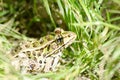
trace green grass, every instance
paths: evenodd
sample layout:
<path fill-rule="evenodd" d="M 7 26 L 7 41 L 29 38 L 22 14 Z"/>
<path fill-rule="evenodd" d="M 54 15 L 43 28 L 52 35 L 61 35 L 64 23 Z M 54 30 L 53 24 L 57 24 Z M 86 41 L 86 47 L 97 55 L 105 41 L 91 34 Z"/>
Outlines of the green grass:
<path fill-rule="evenodd" d="M 88 78 L 92 80 L 120 80 L 120 10 L 120 1 L 118 0 L 110 0 L 112 1 L 106 0 L 52 0 L 42 0 L 36 1 L 38 0 L 29 1 L 27 2 L 23 0 L 14 2 L 10 0 L 1 0 L 0 3 L 0 58 L 0 80 L 28 80 L 26 79 L 33 80 L 38 80 L 41 78 L 47 77 L 52 79 L 53 80 L 75 80 L 76 76 L 78 78 L 85 77 L 83 78 Z M 66 49 L 64 52 L 64 58 L 69 58 L 68 64 L 62 66 L 60 70 L 58 72 L 54 73 L 55 72 L 47 73 L 41 73 L 37 75 L 30 75 L 32 74 L 24 75 L 19 73 L 21 72 L 15 71 L 13 66 L 11 66 L 8 52 L 16 45 L 17 41 L 21 40 L 28 39 L 31 37 L 37 38 L 46 35 L 48 31 L 50 32 L 54 30 L 55 27 L 60 27 L 66 30 L 69 30 L 74 32 L 77 34 L 77 38 L 75 42 L 71 47 Z"/>

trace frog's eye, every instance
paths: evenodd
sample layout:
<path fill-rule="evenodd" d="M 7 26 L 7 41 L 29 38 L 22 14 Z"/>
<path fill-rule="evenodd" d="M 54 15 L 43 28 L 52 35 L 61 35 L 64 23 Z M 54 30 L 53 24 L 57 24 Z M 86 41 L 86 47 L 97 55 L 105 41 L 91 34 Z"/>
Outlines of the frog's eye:
<path fill-rule="evenodd" d="M 56 29 L 54 32 L 57 34 L 60 34 L 61 32 L 61 31 Z"/>
<path fill-rule="evenodd" d="M 54 32 L 57 34 L 60 34 L 64 32 L 64 30 L 60 28 L 56 28 Z"/>

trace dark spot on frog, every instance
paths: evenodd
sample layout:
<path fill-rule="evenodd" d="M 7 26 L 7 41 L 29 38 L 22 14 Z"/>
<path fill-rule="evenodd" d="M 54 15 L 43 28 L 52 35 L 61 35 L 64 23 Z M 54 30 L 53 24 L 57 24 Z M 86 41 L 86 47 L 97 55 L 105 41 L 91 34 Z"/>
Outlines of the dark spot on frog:
<path fill-rule="evenodd" d="M 29 59 L 32 59 L 30 58 L 32 57 L 28 56 Z"/>
<path fill-rule="evenodd" d="M 25 47 L 28 48 L 31 46 L 26 44 Z"/>
<path fill-rule="evenodd" d="M 37 56 L 40 56 L 40 53 L 38 53 Z"/>
<path fill-rule="evenodd" d="M 26 52 L 29 57 L 31 53 L 30 51 L 29 51 Z"/>
<path fill-rule="evenodd" d="M 39 63 L 42 64 L 42 61 L 40 59 Z"/>
<path fill-rule="evenodd" d="M 71 37 L 70 33 L 68 36 L 69 37 Z"/>
<path fill-rule="evenodd" d="M 56 39 L 56 43 L 59 44 L 63 42 L 63 38 L 64 37 L 60 36 Z"/>
<path fill-rule="evenodd" d="M 45 42 L 43 41 L 45 40 L 41 39 L 39 40 L 40 44 L 43 44 Z"/>
<path fill-rule="evenodd" d="M 33 68 L 34 70 L 35 64 L 31 64 L 30 67 L 33 71 Z"/>
<path fill-rule="evenodd" d="M 33 56 L 36 56 L 36 52 L 34 51 L 32 52 Z"/>
<path fill-rule="evenodd" d="M 18 58 L 20 56 L 16 55 L 15 58 Z"/>
<path fill-rule="evenodd" d="M 34 60 L 37 61 L 37 59 L 38 58 L 34 57 Z"/>
<path fill-rule="evenodd" d="M 47 51 L 51 50 L 50 49 L 50 45 L 47 46 Z"/>
<path fill-rule="evenodd" d="M 48 68 L 52 71 L 52 67 Z"/>
<path fill-rule="evenodd" d="M 46 64 L 46 61 L 43 62 Z"/>

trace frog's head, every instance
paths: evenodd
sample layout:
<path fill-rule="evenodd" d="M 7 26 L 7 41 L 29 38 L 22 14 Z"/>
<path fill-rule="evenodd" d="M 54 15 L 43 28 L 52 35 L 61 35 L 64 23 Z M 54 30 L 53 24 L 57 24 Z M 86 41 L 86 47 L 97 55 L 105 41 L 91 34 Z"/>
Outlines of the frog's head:
<path fill-rule="evenodd" d="M 66 48 L 67 47 L 72 44 L 75 40 L 76 38 L 76 34 L 74 32 L 70 31 L 64 31 L 64 30 L 60 28 L 56 28 L 55 31 L 54 31 L 57 36 L 57 42 L 60 42 L 58 43 L 62 42 L 64 47 Z"/>

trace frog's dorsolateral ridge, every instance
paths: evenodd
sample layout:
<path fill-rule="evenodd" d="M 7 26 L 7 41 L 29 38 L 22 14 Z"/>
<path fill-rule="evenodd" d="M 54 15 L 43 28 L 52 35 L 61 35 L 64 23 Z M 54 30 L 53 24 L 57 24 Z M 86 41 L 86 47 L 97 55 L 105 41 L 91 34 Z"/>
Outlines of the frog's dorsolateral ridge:
<path fill-rule="evenodd" d="M 39 39 L 41 40 L 34 40 L 24 41 L 19 44 L 11 53 L 16 55 L 14 55 L 12 61 L 12 65 L 15 66 L 16 69 L 21 71 L 23 73 L 32 73 L 36 74 L 41 72 L 45 72 L 56 71 L 59 65 L 60 65 L 60 61 L 62 54 L 63 49 L 66 48 L 75 41 L 76 37 L 76 34 L 74 32 L 68 31 L 64 31 L 64 30 L 60 28 L 56 28 L 54 32 L 55 33 L 53 36 L 53 34 L 45 36 L 41 38 Z"/>

